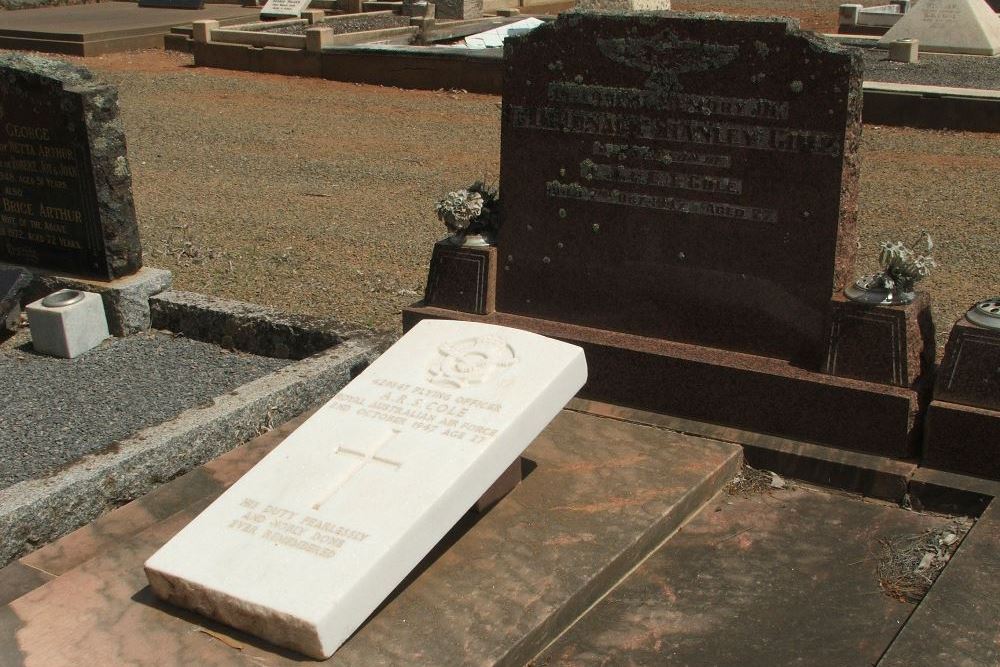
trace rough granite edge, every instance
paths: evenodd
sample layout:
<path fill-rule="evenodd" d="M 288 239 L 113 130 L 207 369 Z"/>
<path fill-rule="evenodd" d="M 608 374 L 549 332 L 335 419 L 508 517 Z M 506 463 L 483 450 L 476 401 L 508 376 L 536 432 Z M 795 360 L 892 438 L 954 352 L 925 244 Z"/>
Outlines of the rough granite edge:
<path fill-rule="evenodd" d="M 108 510 L 139 497 L 159 485 L 255 437 L 262 432 L 328 400 L 384 350 L 389 340 L 371 336 L 347 341 L 330 350 L 288 366 L 215 399 L 211 406 L 189 409 L 171 420 L 141 431 L 107 451 L 86 456 L 49 477 L 24 481 L 0 491 L 0 566 L 62 536 L 87 523 Z"/>
<path fill-rule="evenodd" d="M 181 291 L 167 291 L 150 298 L 151 323 L 154 328 L 168 330 L 198 340 L 250 353 L 277 358 L 300 359 L 360 335 L 366 335 L 365 330 L 349 327 L 333 317 L 323 318 L 290 314 L 255 304 L 224 299 L 204 294 Z"/>
<path fill-rule="evenodd" d="M 67 276 L 0 261 L 0 269 L 10 268 L 23 270 L 31 275 L 31 283 L 22 296 L 25 302 L 34 301 L 60 289 L 74 289 L 101 294 L 110 334 L 120 337 L 148 330 L 151 326 L 150 297 L 170 288 L 173 277 L 171 271 L 145 266 L 135 273 L 112 281 L 101 281 Z"/>
<path fill-rule="evenodd" d="M 187 609 L 191 609 L 204 616 L 249 633 L 283 647 L 292 649 L 319 660 L 329 657 L 323 650 L 318 626 L 304 619 L 230 595 L 218 590 L 143 565 L 146 575 L 154 594 L 170 603 Z"/>

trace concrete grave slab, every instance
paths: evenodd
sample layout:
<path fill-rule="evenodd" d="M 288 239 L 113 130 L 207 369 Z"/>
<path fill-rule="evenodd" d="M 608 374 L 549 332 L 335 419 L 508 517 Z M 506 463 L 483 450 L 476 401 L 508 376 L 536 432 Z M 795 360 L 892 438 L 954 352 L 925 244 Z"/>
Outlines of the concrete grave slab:
<path fill-rule="evenodd" d="M 147 562 L 146 569 L 153 590 L 160 598 L 315 658 L 329 657 L 509 466 L 584 383 L 587 368 L 582 349 L 530 333 L 488 325 L 453 322 L 425 322 L 411 330 L 222 497 Z"/>
<path fill-rule="evenodd" d="M 525 452 L 536 467 L 522 484 L 484 516 L 468 515 L 329 663 L 347 665 L 524 664 L 718 490 L 738 470 L 740 455 L 736 446 L 564 410 Z M 283 427 L 169 483 L 147 497 L 119 509 L 86 528 L 26 558 L 16 572 L 0 571 L 0 583 L 11 580 L 21 589 L 32 589 L 0 610 L 0 663 L 66 667 L 90 660 L 93 664 L 155 664 L 159 667 L 186 667 L 191 664 L 291 666 L 303 659 L 243 633 L 157 602 L 147 587 L 140 564 L 291 431 Z"/>
<path fill-rule="evenodd" d="M 1000 17 L 985 0 L 919 0 L 879 41 L 879 45 L 887 46 L 900 39 L 918 39 L 920 51 L 967 54 L 991 56 L 1000 54 Z"/>
<path fill-rule="evenodd" d="M 876 567 L 881 539 L 912 535 L 951 526 L 951 518 L 920 514 L 844 496 L 801 487 L 745 496 L 722 493 L 535 660 L 535 665 L 656 665 L 660 666 L 769 667 L 776 665 L 874 665 L 917 605 L 887 597 L 880 588 Z M 959 664 L 950 660 L 925 662 L 931 652 L 909 654 L 913 661 L 892 664 Z M 964 633 L 956 627 L 953 635 L 935 637 L 935 648 L 951 645 Z M 997 607 L 989 602 L 979 607 L 984 611 Z"/>
<path fill-rule="evenodd" d="M 245 8 L 232 4 L 210 4 L 199 10 L 140 7 L 133 2 L 102 2 L 93 4 L 37 8 L 5 12 L 0 30 L 0 48 L 27 50 L 85 56 L 95 56 L 107 53 L 144 48 L 162 48 L 165 34 L 173 27 L 188 24 L 195 20 L 204 19 L 224 20 L 236 18 L 254 19 L 258 14 L 257 8 Z"/>

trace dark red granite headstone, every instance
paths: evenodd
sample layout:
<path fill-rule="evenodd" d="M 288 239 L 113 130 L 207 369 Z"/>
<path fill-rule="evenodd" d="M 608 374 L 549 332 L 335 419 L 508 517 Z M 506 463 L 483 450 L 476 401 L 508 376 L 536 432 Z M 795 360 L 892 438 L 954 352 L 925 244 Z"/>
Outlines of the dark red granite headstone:
<path fill-rule="evenodd" d="M 499 238 L 497 311 L 792 360 L 818 359 L 830 298 L 851 275 L 855 245 L 861 98 L 861 58 L 855 53 L 774 19 L 737 20 L 697 14 L 573 13 L 520 38 L 506 40 L 500 184 L 506 217 Z"/>

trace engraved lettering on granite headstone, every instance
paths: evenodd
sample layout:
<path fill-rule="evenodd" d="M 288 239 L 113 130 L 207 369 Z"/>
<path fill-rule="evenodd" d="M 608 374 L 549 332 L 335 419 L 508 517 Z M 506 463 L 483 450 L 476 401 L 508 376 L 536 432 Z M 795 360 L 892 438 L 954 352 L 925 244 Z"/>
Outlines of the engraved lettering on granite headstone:
<path fill-rule="evenodd" d="M 88 70 L 60 62 L 13 53 L 0 55 L 0 259 L 107 280 L 133 273 L 141 267 L 141 250 L 132 200 L 130 174 L 125 153 L 124 133 L 118 118 L 117 94 L 114 88 L 96 81 Z"/>

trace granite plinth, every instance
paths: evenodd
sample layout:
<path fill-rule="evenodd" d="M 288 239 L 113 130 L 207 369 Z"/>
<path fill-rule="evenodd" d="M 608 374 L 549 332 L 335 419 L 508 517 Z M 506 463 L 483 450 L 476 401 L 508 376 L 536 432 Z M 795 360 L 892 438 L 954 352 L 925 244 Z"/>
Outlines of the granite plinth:
<path fill-rule="evenodd" d="M 1000 329 L 990 329 L 971 323 L 963 316 L 954 325 L 950 333 L 943 359 L 937 372 L 934 394 L 936 400 L 997 411 L 1000 407 Z"/>
<path fill-rule="evenodd" d="M 928 407 L 925 419 L 925 434 L 923 448 L 922 464 L 939 469 L 996 480 L 1000 480 L 1000 411 L 935 400 Z"/>
<path fill-rule="evenodd" d="M 347 643 L 329 663 L 347 665 L 524 664 L 713 495 L 737 471 L 741 456 L 736 446 L 565 411 L 533 442 L 526 455 L 537 465 L 522 483 L 484 516 L 468 515 L 366 624 Z M 0 609 L 0 662 L 55 667 L 81 664 L 232 665 L 292 665 L 302 660 L 243 634 L 156 602 L 145 585 L 140 563 L 276 444 L 282 432 L 252 442 L 158 489 L 154 496 L 120 508 L 94 525 L 25 559 L 30 567 L 59 576 Z"/>
<path fill-rule="evenodd" d="M 834 295 L 831 306 L 827 354 L 823 370 L 832 375 L 903 387 L 911 387 L 933 367 L 935 351 L 934 327 L 928 294 L 921 292 L 912 303 L 898 306 L 869 305 L 855 302 L 841 295 Z"/>
<path fill-rule="evenodd" d="M 524 329 L 583 346 L 588 360 L 589 377 L 580 397 L 844 449 L 897 458 L 916 456 L 920 434 L 918 393 L 910 389 L 823 374 L 802 369 L 780 360 L 497 312 L 488 317 L 417 305 L 403 310 L 404 330 L 425 318 L 459 319 L 495 323 Z"/>
<path fill-rule="evenodd" d="M 495 247 L 466 247 L 455 245 L 446 240 L 435 244 L 432 255 L 425 294 L 425 302 L 433 306 L 477 314 L 488 314 L 495 311 L 496 272 L 497 254 Z"/>

